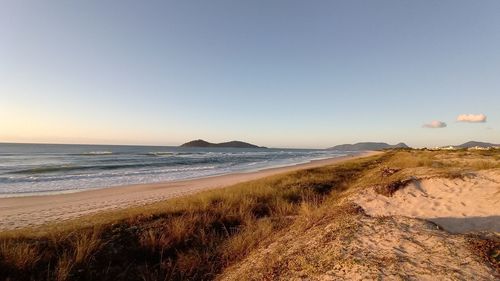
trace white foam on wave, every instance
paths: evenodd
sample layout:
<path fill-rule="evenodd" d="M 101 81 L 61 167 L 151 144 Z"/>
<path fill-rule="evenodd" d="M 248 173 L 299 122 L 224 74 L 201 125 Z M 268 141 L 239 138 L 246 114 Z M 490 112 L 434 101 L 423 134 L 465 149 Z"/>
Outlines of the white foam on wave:
<path fill-rule="evenodd" d="M 89 151 L 91 152 L 85 152 L 81 154 L 83 155 L 109 155 L 114 153 L 110 151 Z"/>
<path fill-rule="evenodd" d="M 125 154 L 126 160 L 145 165 L 131 168 L 116 169 L 104 170 L 91 170 L 76 174 L 63 173 L 59 175 L 43 174 L 44 175 L 17 176 L 4 182 L 0 182 L 0 197 L 12 197 L 74 192 L 92 189 L 135 184 L 164 182 L 206 177 L 234 173 L 243 173 L 272 168 L 291 166 L 316 160 L 342 156 L 342 154 L 335 153 L 328 151 L 288 151 L 284 150 L 274 151 L 241 151 L 229 152 L 209 151 L 205 152 L 191 151 L 150 151 L 127 153 L 117 152 L 116 163 L 122 163 L 124 157 L 120 156 Z M 82 161 L 87 165 L 99 165 L 103 163 L 111 163 L 114 158 L 87 158 L 81 157 Z M 170 163 L 170 156 L 194 159 L 185 162 L 173 161 L 171 166 L 155 167 L 154 164 Z M 103 150 L 94 150 L 78 155 L 110 155 L 114 152 Z M 149 158 L 148 155 L 164 156 L 166 159 L 156 158 Z M 200 158 L 210 158 L 205 161 L 199 161 Z M 48 157 L 45 161 L 52 161 Z M 153 165 L 149 168 L 148 163 Z"/>
<path fill-rule="evenodd" d="M 175 154 L 176 153 L 165 151 L 159 151 L 157 152 L 151 152 L 147 153 L 147 155 L 158 156 L 174 156 Z"/>

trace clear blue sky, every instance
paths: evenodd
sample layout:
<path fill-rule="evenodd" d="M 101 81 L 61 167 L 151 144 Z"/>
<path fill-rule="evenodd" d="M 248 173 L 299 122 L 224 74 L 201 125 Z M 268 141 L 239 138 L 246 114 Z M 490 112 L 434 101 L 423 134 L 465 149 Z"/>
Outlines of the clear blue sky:
<path fill-rule="evenodd" d="M 326 147 L 341 143 L 363 141 L 405 142 L 414 146 L 429 146 L 460 143 L 471 139 L 500 143 L 500 1 L 297 1 L 285 0 L 217 1 L 78 1 L 9 0 L 0 2 L 0 141 L 176 145 L 195 138 L 203 138 L 213 142 L 237 139 L 274 147 Z M 468 123 L 456 121 L 458 114 L 485 114 L 488 122 Z M 423 128 L 432 121 L 446 122 L 445 128 Z"/>

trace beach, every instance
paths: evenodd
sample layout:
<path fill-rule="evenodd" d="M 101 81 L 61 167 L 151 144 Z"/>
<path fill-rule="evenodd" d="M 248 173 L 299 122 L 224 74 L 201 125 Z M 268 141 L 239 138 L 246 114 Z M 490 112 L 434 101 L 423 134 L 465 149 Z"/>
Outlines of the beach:
<path fill-rule="evenodd" d="M 0 198 L 69 193 L 105 187 L 125 186 L 139 184 L 160 183 L 242 172 L 256 171 L 270 168 L 287 166 L 346 155 L 343 151 L 320 149 L 255 148 L 213 147 L 145 146 L 113 145 L 79 145 L 57 144 L 16 144 L 0 143 Z"/>
<path fill-rule="evenodd" d="M 129 207 L 149 204 L 160 201 L 192 194 L 205 190 L 225 187 L 239 183 L 288 172 L 334 164 L 351 159 L 373 155 L 380 152 L 360 152 L 346 156 L 312 161 L 307 163 L 283 167 L 266 169 L 252 172 L 238 173 L 194 179 L 150 184 L 140 184 L 89 190 L 79 192 L 53 195 L 0 198 L 0 230 L 7 230 L 39 226 L 47 223 L 60 222 L 99 212 L 122 209 Z"/>
<path fill-rule="evenodd" d="M 497 280 L 500 275 L 499 250 L 500 157 L 498 150 L 480 151 L 439 151 L 399 149 L 380 152 L 367 152 L 291 166 L 164 183 L 132 185 L 64 194 L 0 199 L 0 219 L 3 230 L 0 237 L 0 273 L 12 280 L 40 280 L 49 275 L 58 280 L 272 280 L 300 280 L 306 277 L 312 280 L 375 280 L 379 278 L 390 280 Z"/>
<path fill-rule="evenodd" d="M 263 243 L 242 260 L 226 269 L 216 280 L 300 280 L 305 276 L 312 280 L 500 280 L 500 208 L 500 171 L 498 151 L 467 151 L 433 152 L 416 150 L 385 154 L 372 171 L 365 174 L 366 180 L 358 180 L 341 200 L 327 202 L 329 208 L 321 209 L 316 217 L 309 215 L 304 221 L 277 234 L 267 243 Z"/>

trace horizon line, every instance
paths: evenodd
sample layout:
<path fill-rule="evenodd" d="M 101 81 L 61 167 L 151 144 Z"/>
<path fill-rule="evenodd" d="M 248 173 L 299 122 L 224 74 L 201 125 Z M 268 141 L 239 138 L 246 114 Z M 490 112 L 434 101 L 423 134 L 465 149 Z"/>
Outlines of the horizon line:
<path fill-rule="evenodd" d="M 22 144 L 45 145 L 78 145 L 101 146 L 128 146 L 151 147 L 179 147 L 183 144 L 175 145 L 156 145 L 150 144 L 152 145 L 144 144 L 116 144 L 94 143 L 63 143 L 41 142 L 6 142 L 0 141 L 0 144 Z M 290 147 L 273 147 L 263 146 L 267 149 L 301 149 L 322 150 L 326 150 L 330 148 L 331 147 L 323 148 L 312 148 Z M 262 149 L 262 146 L 258 147 Z"/>

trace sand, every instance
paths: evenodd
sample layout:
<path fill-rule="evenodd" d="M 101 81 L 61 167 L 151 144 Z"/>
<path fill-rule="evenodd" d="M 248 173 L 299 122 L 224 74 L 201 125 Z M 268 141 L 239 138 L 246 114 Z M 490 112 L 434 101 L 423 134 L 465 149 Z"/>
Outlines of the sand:
<path fill-rule="evenodd" d="M 481 260 L 478 254 L 471 251 L 466 235 L 453 235 L 438 229 L 432 224 L 425 221 L 399 216 L 378 218 L 360 214 L 349 219 L 353 220 L 346 225 L 339 225 L 335 218 L 330 220 L 323 220 L 319 224 L 307 229 L 295 228 L 282 233 L 270 244 L 266 244 L 226 270 L 216 279 L 223 281 L 238 280 L 242 281 L 273 280 L 316 280 L 321 281 L 348 280 L 461 280 L 498 280 L 498 274 Z"/>
<path fill-rule="evenodd" d="M 307 225 L 295 224 L 262 243 L 258 249 L 253 251 L 241 261 L 228 268 L 219 276 L 218 280 L 374 280 L 500 280 L 498 272 L 483 259 L 471 242 L 476 235 L 465 234 L 472 233 L 490 236 L 500 233 L 500 169 L 478 171 L 468 177 L 453 179 L 438 177 L 417 180 L 394 193 L 392 197 L 377 194 L 372 187 L 361 187 L 351 194 L 340 207 L 331 206 L 332 213 Z M 350 204 L 363 207 L 355 214 L 345 212 Z"/>
<path fill-rule="evenodd" d="M 33 227 L 53 222 L 59 222 L 76 218 L 84 215 L 93 214 L 104 211 L 122 209 L 127 207 L 144 205 L 172 198 L 183 196 L 210 189 L 225 187 L 239 183 L 297 170 L 317 167 L 337 163 L 355 158 L 373 155 L 380 152 L 363 152 L 342 157 L 313 161 L 307 163 L 284 167 L 267 169 L 255 172 L 239 173 L 188 180 L 149 184 L 142 184 L 98 189 L 66 194 L 9 198 L 0 198 L 0 230 L 8 230 L 26 227 Z"/>
<path fill-rule="evenodd" d="M 488 232 L 500 233 L 500 169 L 480 171 L 463 178 L 450 179 L 446 178 L 433 178 L 414 181 L 407 186 L 397 191 L 391 198 L 375 193 L 373 189 L 369 189 L 361 193 L 355 201 L 371 216 L 401 216 L 425 219 L 435 223 L 451 233 Z"/>

